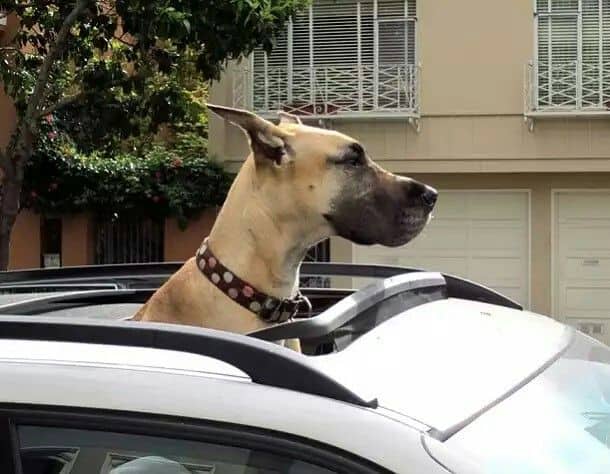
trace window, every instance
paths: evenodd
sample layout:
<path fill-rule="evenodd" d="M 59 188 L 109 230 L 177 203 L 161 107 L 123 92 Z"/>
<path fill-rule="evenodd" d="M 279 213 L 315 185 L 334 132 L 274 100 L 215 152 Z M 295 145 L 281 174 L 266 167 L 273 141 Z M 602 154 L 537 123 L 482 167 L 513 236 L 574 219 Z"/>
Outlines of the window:
<path fill-rule="evenodd" d="M 270 474 L 275 473 L 298 474 L 331 474 L 337 472 L 348 472 L 352 474 L 381 474 L 389 471 L 352 453 L 311 440 L 288 434 L 240 425 L 192 419 L 87 409 L 68 409 L 45 407 L 8 407 L 0 409 L 0 473 L 5 474 L 157 474 Z"/>
<path fill-rule="evenodd" d="M 56 218 L 41 217 L 41 224 L 40 234 L 41 238 L 41 250 L 40 267 L 44 268 L 61 267 L 62 238 L 62 222 L 61 218 L 54 217 Z"/>
<path fill-rule="evenodd" d="M 164 221 L 130 216 L 131 217 L 107 218 L 99 217 L 96 223 L 95 248 L 95 264 L 113 264 L 159 262 L 164 261 Z"/>
<path fill-rule="evenodd" d="M 536 108 L 605 110 L 610 108 L 610 0 L 536 0 L 537 59 L 536 64 Z"/>
<path fill-rule="evenodd" d="M 417 107 L 416 86 L 416 0 L 315 0 L 309 8 L 292 19 L 286 30 L 277 40 L 272 52 L 268 54 L 260 48 L 252 56 L 252 107 L 259 112 L 285 110 L 304 115 L 327 115 L 379 111 L 415 111 Z"/>
<path fill-rule="evenodd" d="M 203 474 L 207 473 L 220 474 L 247 473 L 329 474 L 334 472 L 306 461 L 256 449 L 249 449 L 221 444 L 115 432 L 24 425 L 18 427 L 23 474 Z"/>

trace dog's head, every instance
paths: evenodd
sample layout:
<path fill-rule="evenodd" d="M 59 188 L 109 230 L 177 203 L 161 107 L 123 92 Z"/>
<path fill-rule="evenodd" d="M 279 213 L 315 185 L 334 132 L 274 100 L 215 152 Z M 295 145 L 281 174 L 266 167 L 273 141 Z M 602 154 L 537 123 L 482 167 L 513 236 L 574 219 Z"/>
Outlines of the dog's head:
<path fill-rule="evenodd" d="M 301 221 L 308 220 L 310 225 L 325 228 L 328 235 L 337 234 L 358 244 L 396 246 L 405 244 L 419 234 L 428 222 L 437 198 L 436 190 L 412 179 L 395 175 L 375 164 L 358 141 L 335 131 L 303 125 L 298 117 L 280 111 L 280 124 L 276 125 L 250 112 L 218 106 L 208 105 L 209 109 L 243 129 L 248 136 L 252 153 L 250 159 L 254 160 L 256 188 L 279 219 Z"/>

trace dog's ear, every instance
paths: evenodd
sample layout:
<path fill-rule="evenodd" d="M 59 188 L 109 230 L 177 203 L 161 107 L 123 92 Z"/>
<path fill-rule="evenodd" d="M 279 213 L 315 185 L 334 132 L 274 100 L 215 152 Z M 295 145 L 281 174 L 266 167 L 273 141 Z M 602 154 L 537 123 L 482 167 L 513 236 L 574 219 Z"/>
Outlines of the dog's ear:
<path fill-rule="evenodd" d="M 238 126 L 244 130 L 248 136 L 251 149 L 257 162 L 264 163 L 272 162 L 279 166 L 287 157 L 286 145 L 285 140 L 291 136 L 291 135 L 277 126 L 249 111 L 231 108 L 217 105 L 207 104 L 208 109 L 212 111 L 228 121 Z"/>
<path fill-rule="evenodd" d="M 280 118 L 280 124 L 296 124 L 301 125 L 302 123 L 301 119 L 296 115 L 292 114 L 282 111 L 278 111 L 278 115 Z"/>

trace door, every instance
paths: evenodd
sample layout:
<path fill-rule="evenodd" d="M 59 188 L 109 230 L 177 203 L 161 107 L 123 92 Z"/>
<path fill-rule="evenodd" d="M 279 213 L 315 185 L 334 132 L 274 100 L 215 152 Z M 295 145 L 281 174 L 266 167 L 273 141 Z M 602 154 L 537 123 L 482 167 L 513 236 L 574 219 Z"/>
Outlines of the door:
<path fill-rule="evenodd" d="M 560 191 L 554 193 L 554 256 L 554 316 L 568 323 L 610 345 L 610 191 Z"/>

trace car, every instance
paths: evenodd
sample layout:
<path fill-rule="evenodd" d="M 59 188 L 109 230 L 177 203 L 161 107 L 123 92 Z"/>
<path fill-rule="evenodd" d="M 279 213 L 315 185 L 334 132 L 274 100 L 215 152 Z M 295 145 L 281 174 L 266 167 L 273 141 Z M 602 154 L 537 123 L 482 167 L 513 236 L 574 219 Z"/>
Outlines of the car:
<path fill-rule="evenodd" d="M 0 275 L 0 472 L 4 474 L 253 473 L 554 473 L 610 473 L 610 348 L 553 319 L 524 310 L 517 303 L 485 287 L 454 276 L 397 267 L 305 263 L 301 269 L 304 282 L 314 277 L 318 287 L 301 289 L 312 300 L 312 315 L 301 315 L 293 321 L 244 335 L 185 326 L 128 321 L 130 315 L 178 266 L 173 264 L 133 265 L 10 272 Z M 297 353 L 276 343 L 295 336 L 301 339 L 304 353 Z M 358 290 L 338 287 L 337 281 L 375 280 Z"/>

